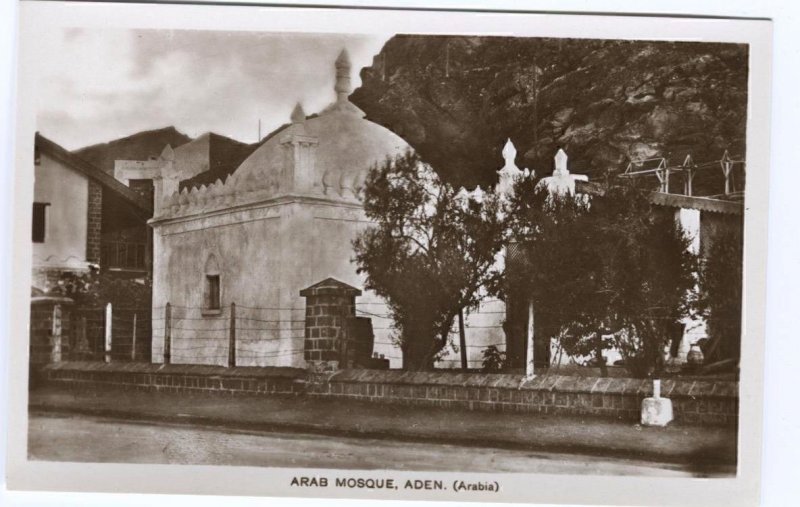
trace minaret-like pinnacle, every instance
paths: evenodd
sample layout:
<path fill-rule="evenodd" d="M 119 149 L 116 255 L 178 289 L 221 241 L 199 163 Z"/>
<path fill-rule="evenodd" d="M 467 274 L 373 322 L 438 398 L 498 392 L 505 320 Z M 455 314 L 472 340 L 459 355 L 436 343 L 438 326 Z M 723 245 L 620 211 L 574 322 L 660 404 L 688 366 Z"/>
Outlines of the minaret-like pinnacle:
<path fill-rule="evenodd" d="M 507 141 L 502 150 L 502 155 L 506 163 L 506 166 L 513 166 L 517 153 L 517 151 L 512 141 L 508 137 Z"/>
<path fill-rule="evenodd" d="M 352 91 L 351 78 L 350 79 L 351 65 L 349 54 L 345 48 L 340 53 L 335 62 L 336 72 L 336 79 L 335 90 L 337 94 L 337 101 L 342 102 L 347 101 L 349 95 Z"/>
<path fill-rule="evenodd" d="M 298 102 L 294 108 L 291 114 L 291 122 L 294 124 L 302 123 L 306 120 L 306 115 L 303 109 L 301 104 Z"/>
<path fill-rule="evenodd" d="M 569 174 L 567 167 L 567 162 L 568 158 L 567 155 L 563 149 L 559 148 L 554 158 L 555 162 L 555 169 L 553 174 Z"/>

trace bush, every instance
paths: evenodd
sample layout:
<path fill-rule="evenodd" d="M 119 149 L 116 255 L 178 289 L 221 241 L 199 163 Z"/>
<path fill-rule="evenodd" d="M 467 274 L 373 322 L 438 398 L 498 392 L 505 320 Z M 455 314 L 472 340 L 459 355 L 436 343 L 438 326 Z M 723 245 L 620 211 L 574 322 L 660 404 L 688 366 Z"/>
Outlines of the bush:
<path fill-rule="evenodd" d="M 492 345 L 483 350 L 483 355 L 482 370 L 485 372 L 497 372 L 503 370 L 506 360 L 506 352 L 500 351 L 496 346 Z"/>

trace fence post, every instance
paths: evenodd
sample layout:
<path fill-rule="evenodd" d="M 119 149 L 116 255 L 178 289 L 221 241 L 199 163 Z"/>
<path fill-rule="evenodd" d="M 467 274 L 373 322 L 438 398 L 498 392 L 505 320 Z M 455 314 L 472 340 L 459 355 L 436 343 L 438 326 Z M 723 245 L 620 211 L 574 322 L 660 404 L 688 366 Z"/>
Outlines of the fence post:
<path fill-rule="evenodd" d="M 62 314 L 60 305 L 56 304 L 53 308 L 52 325 L 51 333 L 52 337 L 51 348 L 51 362 L 56 363 L 61 361 L 62 343 Z"/>
<path fill-rule="evenodd" d="M 132 333 L 131 354 L 131 361 L 136 361 L 136 343 L 137 321 L 137 315 L 135 312 L 133 315 Z"/>
<path fill-rule="evenodd" d="M 230 317 L 229 336 L 229 346 L 228 363 L 228 367 L 236 367 L 236 326 L 235 303 L 232 302 L 231 305 Z"/>
<path fill-rule="evenodd" d="M 468 358 L 466 346 L 466 341 L 464 320 L 463 309 L 460 309 L 458 314 L 459 336 L 459 343 L 461 351 L 461 367 L 464 372 L 468 369 Z"/>
<path fill-rule="evenodd" d="M 105 344 L 104 351 L 105 349 L 104 361 L 107 363 L 111 362 L 112 338 L 112 330 L 113 326 L 112 321 L 112 305 L 109 301 L 106 306 L 105 317 Z"/>
<path fill-rule="evenodd" d="M 530 299 L 528 307 L 528 317 L 527 340 L 526 369 L 526 377 L 531 378 L 534 376 L 534 321 L 534 304 L 532 299 Z"/>
<path fill-rule="evenodd" d="M 170 364 L 171 356 L 171 306 L 169 302 L 165 305 L 165 332 L 164 339 L 163 362 L 165 364 Z"/>

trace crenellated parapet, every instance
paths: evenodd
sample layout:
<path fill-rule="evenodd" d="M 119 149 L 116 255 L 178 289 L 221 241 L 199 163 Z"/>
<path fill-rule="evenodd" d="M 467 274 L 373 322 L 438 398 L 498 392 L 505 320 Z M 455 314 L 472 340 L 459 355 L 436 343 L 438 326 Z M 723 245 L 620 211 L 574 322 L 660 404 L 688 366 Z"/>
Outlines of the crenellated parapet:
<path fill-rule="evenodd" d="M 350 81 L 351 65 L 346 51 L 342 51 L 335 63 L 335 100 L 318 115 L 307 116 L 299 103 L 295 106 L 288 126 L 265 141 L 241 163 L 231 175 L 210 185 L 159 194 L 164 196 L 157 218 L 167 219 L 215 211 L 234 206 L 254 204 L 262 201 L 283 198 L 311 198 L 317 201 L 358 205 L 362 199 L 364 186 L 371 168 L 411 149 L 404 140 L 389 130 L 366 119 L 364 113 L 348 100 L 353 87 Z"/>

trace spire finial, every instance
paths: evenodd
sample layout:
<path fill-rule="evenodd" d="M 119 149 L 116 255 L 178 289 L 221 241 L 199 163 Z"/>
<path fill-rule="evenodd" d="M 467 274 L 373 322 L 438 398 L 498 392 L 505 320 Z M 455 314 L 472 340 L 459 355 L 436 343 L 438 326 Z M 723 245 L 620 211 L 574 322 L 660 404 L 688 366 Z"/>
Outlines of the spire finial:
<path fill-rule="evenodd" d="M 336 72 L 336 79 L 335 90 L 337 94 L 337 100 L 340 102 L 347 101 L 349 95 L 352 91 L 350 76 L 351 68 L 350 57 L 345 47 L 340 53 L 335 62 Z"/>
<path fill-rule="evenodd" d="M 517 151 L 512 141 L 508 137 L 507 141 L 502 150 L 502 155 L 506 163 L 506 166 L 513 166 L 514 164 L 517 153 Z"/>
<path fill-rule="evenodd" d="M 559 148 L 554 158 L 555 162 L 555 167 L 554 174 L 569 174 L 567 167 L 567 162 L 568 158 L 567 155 L 563 149 Z"/>
<path fill-rule="evenodd" d="M 301 104 L 298 102 L 295 106 L 291 114 L 291 120 L 293 124 L 303 123 L 306 119 L 306 115 L 303 109 Z"/>

